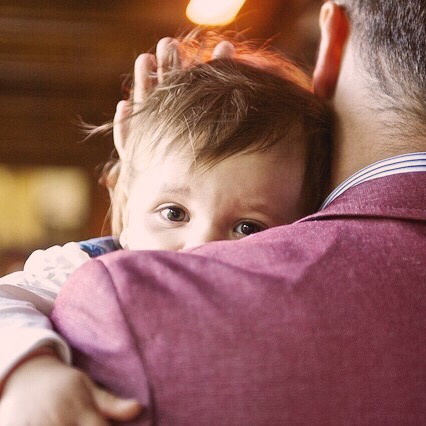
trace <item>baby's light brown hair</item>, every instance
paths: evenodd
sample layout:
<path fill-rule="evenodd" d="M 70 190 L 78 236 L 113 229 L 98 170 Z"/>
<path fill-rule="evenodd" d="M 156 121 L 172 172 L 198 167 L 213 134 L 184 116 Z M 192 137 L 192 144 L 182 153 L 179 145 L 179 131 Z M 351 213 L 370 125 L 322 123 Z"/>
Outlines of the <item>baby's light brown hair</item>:
<path fill-rule="evenodd" d="M 112 230 L 114 235 L 119 235 L 126 223 L 126 206 L 131 185 L 141 167 L 142 153 L 155 150 L 160 144 L 167 143 L 166 153 L 180 153 L 193 156 L 193 168 L 212 167 L 223 159 L 236 155 L 257 152 L 266 152 L 279 143 L 284 155 L 300 150 L 306 163 L 303 187 L 303 210 L 305 214 L 314 213 L 324 198 L 328 179 L 330 158 L 329 117 L 327 107 L 312 94 L 310 80 L 305 73 L 288 60 L 274 52 L 254 48 L 247 44 L 233 41 L 235 52 L 232 58 L 210 59 L 213 47 L 220 41 L 217 37 L 207 36 L 202 39 L 187 38 L 180 41 L 180 51 L 184 64 L 182 68 L 169 72 L 162 83 L 153 90 L 142 104 L 133 106 L 134 113 L 130 119 L 129 134 L 124 147 L 124 157 L 109 163 L 104 172 L 104 180 L 109 188 L 111 198 Z"/>

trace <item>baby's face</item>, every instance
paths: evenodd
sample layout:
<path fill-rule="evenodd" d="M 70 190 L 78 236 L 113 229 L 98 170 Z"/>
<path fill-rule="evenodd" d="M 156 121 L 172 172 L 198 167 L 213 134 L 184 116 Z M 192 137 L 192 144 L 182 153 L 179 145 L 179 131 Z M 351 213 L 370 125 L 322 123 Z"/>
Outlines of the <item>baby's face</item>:
<path fill-rule="evenodd" d="M 182 250 L 217 240 L 235 240 L 272 227 L 290 223 L 303 216 L 300 207 L 301 193 L 304 171 L 304 162 L 301 155 L 294 155 L 292 159 L 278 154 L 273 148 L 269 153 L 255 153 L 235 156 L 222 161 L 208 170 L 190 171 L 191 162 L 189 158 L 171 154 L 165 159 L 155 155 L 138 175 L 131 188 L 128 205 L 127 226 L 120 239 L 124 247 L 130 249 L 147 249 Z"/>

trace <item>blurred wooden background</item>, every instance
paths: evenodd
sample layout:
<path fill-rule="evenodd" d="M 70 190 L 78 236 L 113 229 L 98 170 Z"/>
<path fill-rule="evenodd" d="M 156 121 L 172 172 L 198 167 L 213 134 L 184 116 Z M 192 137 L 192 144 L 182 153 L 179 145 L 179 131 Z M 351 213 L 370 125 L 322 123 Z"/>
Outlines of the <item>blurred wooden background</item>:
<path fill-rule="evenodd" d="M 1 0 L 0 12 L 0 166 L 12 176 L 18 176 L 20 171 L 41 170 L 47 166 L 78 169 L 88 179 L 87 210 L 80 224 L 62 231 L 48 226 L 34 238 L 24 239 L 33 228 L 29 224 L 27 230 L 21 229 L 20 215 L 11 210 L 16 197 L 25 197 L 25 193 L 5 190 L 8 180 L 0 173 L 0 209 L 10 214 L 0 215 L 0 275 L 17 267 L 28 252 L 37 247 L 108 233 L 108 229 L 102 230 L 108 205 L 108 198 L 105 190 L 98 186 L 96 167 L 106 162 L 112 149 L 112 141 L 108 139 L 80 143 L 82 137 L 75 122 L 80 115 L 88 123 L 100 124 L 112 117 L 116 103 L 121 99 L 121 79 L 129 72 L 138 53 L 151 49 L 159 38 L 180 33 L 193 27 L 184 14 L 189 0 Z M 237 30 L 247 30 L 247 37 L 262 40 L 271 39 L 273 44 L 287 53 L 293 58 L 310 66 L 314 61 L 318 38 L 317 17 L 322 0 L 247 0 L 236 21 L 227 28 Z M 1 238 L 12 230 L 22 233 L 22 239 Z M 56 199 L 67 198 L 67 192 L 60 186 Z M 31 182 L 30 176 L 25 182 Z"/>

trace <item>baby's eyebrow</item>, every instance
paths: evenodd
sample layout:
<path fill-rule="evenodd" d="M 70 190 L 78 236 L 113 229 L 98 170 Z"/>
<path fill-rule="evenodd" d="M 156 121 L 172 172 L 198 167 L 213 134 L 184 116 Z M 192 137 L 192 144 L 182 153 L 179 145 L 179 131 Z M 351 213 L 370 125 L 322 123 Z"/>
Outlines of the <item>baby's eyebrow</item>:
<path fill-rule="evenodd" d="M 161 193 L 171 194 L 175 195 L 176 194 L 188 196 L 188 194 L 189 196 L 191 191 L 189 186 L 180 186 L 165 184 L 163 184 L 160 189 Z"/>
<path fill-rule="evenodd" d="M 249 211 L 259 212 L 274 220 L 274 221 L 281 222 L 283 221 L 283 214 L 276 202 L 271 202 L 260 200 L 247 200 L 241 204 L 241 209 Z"/>
<path fill-rule="evenodd" d="M 274 217 L 277 216 L 277 211 L 273 211 L 275 210 L 269 205 L 265 203 L 249 203 L 245 205 L 244 206 L 245 210 L 249 211 L 258 212 L 262 213 L 270 217 Z"/>

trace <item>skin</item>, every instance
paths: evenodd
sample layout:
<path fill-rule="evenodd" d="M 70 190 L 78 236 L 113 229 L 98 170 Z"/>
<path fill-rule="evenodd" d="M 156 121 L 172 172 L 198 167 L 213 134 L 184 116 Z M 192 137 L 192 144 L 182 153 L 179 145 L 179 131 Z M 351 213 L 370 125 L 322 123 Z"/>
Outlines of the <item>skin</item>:
<path fill-rule="evenodd" d="M 230 157 L 207 169 L 201 167 L 191 172 L 191 160 L 189 156 L 168 154 L 164 159 L 161 152 L 154 153 L 148 160 L 132 186 L 129 199 L 127 226 L 120 237 L 123 247 L 131 249 L 144 249 L 179 250 L 191 248 L 211 241 L 240 239 L 268 228 L 293 222 L 302 216 L 300 206 L 304 167 L 304 163 L 301 153 L 283 157 L 277 146 L 267 153 L 253 153 Z"/>
<path fill-rule="evenodd" d="M 91 381 L 87 375 L 76 369 L 65 365 L 51 353 L 44 352 L 37 354 L 17 368 L 7 381 L 2 394 L 0 409 L 0 425 L 5 426 L 25 425 L 44 426 L 77 425 L 86 426 L 101 426 L 110 424 L 107 419 L 118 421 L 131 421 L 142 409 L 137 401 L 121 399 L 98 387 Z"/>

